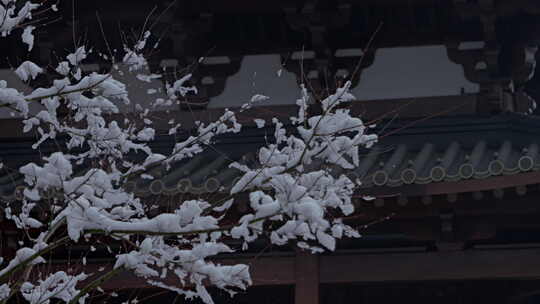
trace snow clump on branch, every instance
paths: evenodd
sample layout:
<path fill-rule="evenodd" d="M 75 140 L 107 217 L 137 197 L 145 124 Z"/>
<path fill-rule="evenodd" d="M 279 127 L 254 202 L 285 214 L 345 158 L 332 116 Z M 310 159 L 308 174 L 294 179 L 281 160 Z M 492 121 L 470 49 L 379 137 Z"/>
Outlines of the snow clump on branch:
<path fill-rule="evenodd" d="M 372 145 L 378 138 L 367 133 L 362 121 L 340 105 L 355 98 L 349 93 L 350 81 L 322 101 L 322 114 L 309 115 L 309 93 L 303 85 L 296 115 L 288 126 L 276 118 L 272 119 L 273 140 L 258 150 L 255 164 L 232 163 L 231 167 L 241 171 L 242 176 L 227 193 L 218 198 L 197 197 L 185 200 L 178 197 L 175 207 L 156 215 L 152 210 L 160 207 L 158 202 L 136 196 L 126 184 L 159 168 L 166 171 L 176 162 L 191 158 L 205 151 L 219 135 L 240 132 L 242 127 L 236 115 L 251 108 L 254 103 L 263 102 L 269 97 L 257 94 L 237 111 L 227 109 L 216 121 L 208 123 L 198 122 L 190 136 L 177 139 L 170 153 L 156 154 L 149 145 L 156 135 L 149 110 L 136 105 L 136 118 L 125 117 L 123 121 L 114 120 L 112 115 L 120 112 L 118 103 L 131 104 L 128 87 L 108 73 L 82 73 L 80 66 L 90 54 L 86 46 L 80 46 L 59 63 L 56 69 L 60 76 L 49 85 L 25 94 L 7 86 L 6 81 L 0 81 L 0 105 L 12 108 L 23 115 L 23 132 L 37 131 L 38 138 L 33 147 L 37 149 L 43 143 L 61 137 L 66 139 L 63 148 L 43 157 L 41 162 L 32 162 L 18 168 L 26 183 L 20 207 L 9 210 L 8 216 L 23 230 L 40 232 L 36 238 L 29 239 L 30 247 L 21 246 L 17 254 L 0 272 L 0 301 L 17 294 L 30 303 L 47 303 L 53 298 L 69 303 L 82 302 L 95 287 L 85 274 L 72 275 L 64 272 L 49 273 L 34 281 L 28 280 L 21 285 L 12 280 L 12 274 L 19 271 L 31 271 L 32 265 L 45 261 L 42 255 L 64 244 L 81 242 L 99 237 L 114 242 L 122 239 L 127 246 L 116 253 L 114 268 L 103 276 L 108 279 L 121 271 L 131 271 L 151 285 L 172 290 L 188 298 L 199 297 L 206 303 L 214 303 L 206 287 L 213 286 L 233 294 L 238 290 L 244 290 L 252 283 L 248 265 L 221 265 L 212 261 L 216 255 L 245 250 L 253 240 L 268 236 L 268 241 L 278 246 L 292 243 L 301 248 L 316 252 L 336 249 L 336 240 L 346 237 L 358 237 L 360 233 L 340 219 L 355 212 L 352 197 L 359 184 L 344 173 L 359 166 L 359 147 Z M 144 73 L 147 66 L 146 52 L 151 33 L 145 30 L 132 48 L 125 45 L 121 63 L 141 81 L 157 78 Z M 172 83 L 167 83 L 165 92 L 171 102 L 197 90 L 187 84 L 192 75 L 187 72 Z M 7 7 L 12 1 L 2 0 L 11 24 L 19 24 L 36 6 L 28 4 L 26 12 Z M 34 79 L 44 69 L 27 60 L 16 71 L 22 80 Z M 248 199 L 248 210 L 236 218 L 228 211 L 244 199 Z M 33 115 L 28 112 L 28 103 L 40 103 L 42 110 Z M 243 245 L 234 249 L 227 243 L 232 239 L 239 239 Z M 38 217 L 37 206 L 48 210 L 47 217 Z M 269 123 L 255 118 L 256 125 L 261 128 Z M 180 126 L 173 124 L 168 134 L 175 134 Z M 55 193 L 54 200 L 44 195 L 51 191 Z M 166 285 L 172 277 L 178 284 Z M 9 33 L 10 29 L 1 27 L 2 33 Z M 80 166 L 90 168 L 80 173 Z"/>

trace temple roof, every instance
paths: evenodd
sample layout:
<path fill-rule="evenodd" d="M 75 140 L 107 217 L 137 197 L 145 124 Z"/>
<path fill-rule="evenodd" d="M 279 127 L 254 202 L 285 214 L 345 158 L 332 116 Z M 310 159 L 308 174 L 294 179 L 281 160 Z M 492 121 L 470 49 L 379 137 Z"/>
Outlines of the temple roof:
<path fill-rule="evenodd" d="M 373 131 L 379 134 L 382 139 L 372 149 L 361 151 L 360 165 L 355 171 L 346 173 L 352 178 L 361 180 L 363 188 L 369 192 L 385 189 L 432 185 L 495 179 L 500 182 L 490 183 L 490 188 L 505 187 L 500 178 L 522 185 L 540 183 L 540 150 L 540 118 L 529 116 L 512 114 L 493 117 L 466 116 L 442 118 L 424 121 L 404 120 L 383 122 Z M 132 181 L 128 186 L 141 196 L 154 195 L 172 195 L 182 193 L 200 194 L 227 191 L 240 175 L 239 171 L 228 166 L 233 161 L 256 165 L 255 154 L 258 148 L 264 144 L 265 135 L 272 134 L 272 130 L 267 128 L 259 129 L 247 127 L 240 135 L 220 137 L 211 149 L 189 160 L 175 164 L 167 171 L 162 166 L 150 172 L 154 179 Z M 7 163 L 20 163 L 31 158 L 37 159 L 36 151 L 30 153 L 26 143 L 11 143 L 0 154 Z M 15 198 L 15 188 L 23 184 L 22 176 L 17 173 L 7 174 L 3 171 L 0 180 L 0 193 L 6 200 Z M 173 145 L 169 138 L 159 138 L 154 147 L 156 152 L 165 152 Z M 474 186 L 469 186 L 454 191 L 475 192 Z M 528 178 L 515 178 L 519 176 L 532 175 Z M 44 147 L 41 152 L 46 153 L 48 148 Z M 84 167 L 78 170 L 84 172 Z"/>

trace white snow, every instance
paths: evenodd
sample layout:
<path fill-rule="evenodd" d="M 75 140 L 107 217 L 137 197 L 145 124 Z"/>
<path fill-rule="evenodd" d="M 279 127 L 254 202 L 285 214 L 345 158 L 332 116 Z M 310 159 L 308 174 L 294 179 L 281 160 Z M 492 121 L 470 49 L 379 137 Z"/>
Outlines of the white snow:
<path fill-rule="evenodd" d="M 263 128 L 265 125 L 265 120 L 261 119 L 254 119 L 254 121 L 256 124 L 258 128 Z"/>
<path fill-rule="evenodd" d="M 32 18 L 32 11 L 33 11 L 40 7 L 40 5 L 29 1 L 24 2 L 24 5 L 19 6 L 18 9 L 11 5 L 12 0 L 3 0 L 4 5 L 0 5 L 0 16 L 2 16 L 2 21 L 0 24 L 0 34 L 4 37 L 10 34 L 12 30 L 18 26 L 26 20 Z"/>
<path fill-rule="evenodd" d="M 25 282 L 21 287 L 22 296 L 31 304 L 49 304 L 51 299 L 59 299 L 67 303 L 76 296 L 78 295 L 79 291 L 76 287 L 77 283 L 86 279 L 88 276 L 83 273 L 75 276 L 69 275 L 62 271 L 60 271 L 48 276 L 45 280 L 38 280 L 37 284 L 33 284 L 29 282 Z M 79 302 L 80 304 L 84 304 L 84 296 Z"/>
<path fill-rule="evenodd" d="M 164 92 L 165 86 L 162 80 L 155 75 L 150 74 L 147 70 L 137 71 L 138 72 L 130 71 L 128 67 L 120 64 L 118 70 L 113 71 L 112 75 L 116 79 L 126 85 L 126 90 L 129 92 L 130 104 L 117 104 L 120 112 L 123 113 L 138 112 L 135 105 L 139 104 L 142 109 L 149 109 L 159 111 L 178 109 L 176 105 L 172 103 L 166 104 L 167 103 L 155 104 L 158 99 L 168 100 L 168 95 Z M 152 92 L 152 94 L 148 96 L 148 92 Z"/>
<path fill-rule="evenodd" d="M 43 108 L 38 104 L 29 104 L 24 102 L 24 98 L 23 94 L 32 92 L 32 88 L 21 80 L 12 70 L 6 69 L 0 69 L 0 100 L 6 102 L 10 100 L 12 104 L 19 104 L 24 107 L 23 104 L 27 106 L 30 114 L 35 114 Z M 0 119 L 12 119 L 13 111 L 7 108 L 0 108 Z M 16 115 L 16 117 L 20 117 L 20 115 Z"/>
<path fill-rule="evenodd" d="M 32 31 L 36 28 L 33 26 L 26 26 L 24 30 L 22 36 L 22 42 L 28 45 L 28 51 L 30 51 L 33 49 L 34 43 L 34 36 L 32 33 Z"/>
<path fill-rule="evenodd" d="M 263 235 L 269 235 L 272 244 L 281 245 L 293 241 L 302 249 L 318 252 L 335 249 L 337 239 L 345 236 L 358 237 L 358 232 L 341 221 L 341 216 L 348 216 L 355 210 L 352 200 L 357 184 L 345 174 L 337 175 L 325 168 L 354 169 L 359 165 L 359 146 L 368 147 L 377 140 L 377 135 L 367 134 L 362 120 L 351 115 L 348 109 L 340 109 L 338 105 L 355 100 L 348 83 L 320 102 L 321 114 L 308 115 L 309 94 L 305 86 L 297 86 L 295 76 L 290 73 L 275 74 L 282 68 L 279 54 L 246 56 L 238 73 L 228 79 L 225 91 L 213 101 L 218 107 L 243 105 L 236 112 L 226 109 L 218 119 L 209 123 L 197 122 L 188 139 L 178 139 L 171 151 L 156 154 L 146 142 L 153 140 L 156 134 L 151 110 L 157 103 L 169 105 L 197 88 L 185 86 L 192 75 L 186 74 L 162 87 L 159 77 L 149 73 L 144 50 L 150 33 L 146 32 L 133 47 L 123 46 L 123 62 L 115 65 L 113 74 L 83 73 L 84 60 L 91 49 L 79 48 L 58 65 L 57 71 L 70 77 L 57 77 L 50 85 L 24 92 L 9 87 L 6 81 L 0 79 L 0 102 L 29 115 L 25 117 L 23 131 L 35 131 L 37 138 L 32 147 L 37 150 L 42 142 L 62 136 L 68 139 L 64 147 L 42 156 L 39 162 L 30 162 L 18 167 L 25 184 L 19 208 L 5 208 L 6 217 L 20 229 L 39 228 L 39 236 L 19 242 L 15 256 L 0 271 L 0 299 L 10 296 L 10 290 L 31 304 L 46 304 L 57 299 L 68 303 L 80 294 L 79 304 L 84 304 L 85 298 L 76 287 L 88 278 L 85 273 L 47 273 L 22 281 L 2 280 L 13 276 L 15 267 L 28 272 L 30 265 L 48 262 L 38 254 L 60 245 L 77 243 L 82 236 L 87 242 L 94 233 L 106 241 L 100 244 L 116 257 L 114 269 L 132 271 L 151 285 L 173 291 L 189 299 L 197 297 L 207 304 L 214 303 L 206 287 L 218 288 L 232 294 L 252 284 L 248 265 L 220 265 L 210 261 L 214 256 L 235 251 L 223 242 L 234 237 L 242 243 L 241 250 Z M 298 111 L 287 126 L 276 117 L 266 120 L 252 117 L 259 128 L 268 123 L 273 125 L 273 137 L 254 155 L 255 161 L 229 165 L 241 171 L 242 177 L 234 181 L 230 191 L 232 197 L 225 200 L 202 196 L 181 200 L 158 214 L 148 213 L 158 207 L 155 200 L 135 195 L 128 185 L 134 178 L 158 176 L 174 162 L 191 158 L 204 151 L 222 134 L 239 133 L 242 127 L 236 115 L 258 104 L 297 104 Z M 53 192 L 48 223 L 32 218 L 45 195 Z M 239 219 L 226 217 L 236 198 L 249 197 L 249 205 Z M 41 70 L 30 62 L 19 68 L 20 79 L 34 78 Z M 119 112 L 118 104 L 138 111 L 118 121 L 109 118 L 110 114 Z M 129 249 L 116 251 L 108 241 L 129 240 Z M 68 120 L 56 114 L 62 102 L 69 109 Z M 36 114 L 28 113 L 28 102 L 37 103 L 42 109 Z M 83 162 L 91 163 L 91 168 L 84 172 L 77 172 Z M 169 120 L 172 134 L 180 126 Z M 175 279 L 175 287 L 164 284 L 169 279 Z M 137 160 L 129 156 L 136 153 L 142 154 Z M 82 268 L 87 264 L 83 257 Z M 95 290 L 104 292 L 98 285 Z"/>
<path fill-rule="evenodd" d="M 65 61 L 63 61 L 59 63 L 55 70 L 60 74 L 64 76 L 66 76 L 69 74 L 70 70 L 70 66 L 69 62 Z"/>
<path fill-rule="evenodd" d="M 22 263 L 30 261 L 31 264 L 38 264 L 43 263 L 46 261 L 41 257 L 37 257 L 36 259 L 32 260 L 30 259 L 32 255 L 36 254 L 38 250 L 36 250 L 32 248 L 25 247 L 20 249 L 16 252 L 14 259 L 10 260 L 10 261 L 6 267 L 0 270 L 0 277 L 8 272 L 15 267 Z"/>
<path fill-rule="evenodd" d="M 19 78 L 23 81 L 27 81 L 30 79 L 34 79 L 38 76 L 37 75 L 43 72 L 43 71 L 44 70 L 34 63 L 30 61 L 24 61 L 15 71 L 15 72 Z"/>
<path fill-rule="evenodd" d="M 7 283 L 5 284 L 0 285 L 0 301 L 4 300 L 5 299 L 9 296 L 11 289 Z"/>
<path fill-rule="evenodd" d="M 538 46 L 528 46 L 530 47 L 526 47 L 524 51 L 525 59 L 524 61 L 529 65 L 531 71 L 528 76 L 528 80 L 531 80 L 534 76 L 536 68 L 536 54 L 538 50 Z"/>
<path fill-rule="evenodd" d="M 77 65 L 83 60 L 87 57 L 87 53 L 85 47 L 81 46 L 83 47 L 76 48 L 78 49 L 73 53 L 70 54 L 66 57 L 71 65 L 75 66 Z"/>

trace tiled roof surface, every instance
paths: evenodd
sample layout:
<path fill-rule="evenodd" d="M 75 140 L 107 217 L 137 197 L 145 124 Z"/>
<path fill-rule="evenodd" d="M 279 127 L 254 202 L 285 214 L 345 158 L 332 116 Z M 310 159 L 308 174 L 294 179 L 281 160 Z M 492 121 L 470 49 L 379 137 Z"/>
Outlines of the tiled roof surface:
<path fill-rule="evenodd" d="M 471 179 L 484 179 L 496 176 L 507 176 L 540 169 L 540 119 L 534 117 L 517 115 L 507 115 L 493 118 L 467 117 L 439 119 L 410 126 L 391 136 L 384 136 L 407 125 L 411 125 L 409 121 L 394 122 L 392 126 L 382 126 L 383 130 L 379 130 L 382 140 L 373 148 L 362 152 L 359 168 L 348 173 L 350 177 L 361 180 L 364 187 L 394 187 L 406 185 L 456 181 Z M 182 193 L 198 194 L 225 191 L 241 176 L 239 171 L 229 167 L 230 162 L 237 161 L 254 165 L 256 151 L 265 141 L 264 134 L 272 134 L 271 130 L 259 129 L 248 129 L 238 136 L 232 136 L 220 139 L 213 147 L 206 152 L 186 161 L 174 164 L 170 170 L 160 167 L 149 172 L 155 178 L 151 180 L 143 179 L 132 181 L 128 184 L 139 196 L 158 195 L 172 195 Z M 0 175 L 0 195 L 7 199 L 15 198 L 15 188 L 23 184 L 22 176 L 18 173 L 8 174 Z M 166 150 L 170 143 L 156 147 L 157 151 Z M 10 145 L 12 153 L 23 148 Z"/>
<path fill-rule="evenodd" d="M 367 153 L 360 166 L 354 173 L 363 181 L 363 187 L 382 186 L 398 186 L 410 184 L 424 184 L 434 182 L 463 180 L 472 178 L 481 179 L 492 176 L 509 175 L 540 169 L 540 159 L 538 143 L 532 141 L 528 144 L 514 143 L 509 139 L 502 138 L 500 142 L 488 142 L 484 140 L 480 140 L 472 146 L 464 145 L 456 139 L 445 145 L 435 145 L 428 142 L 420 147 L 411 147 L 405 143 L 382 152 L 380 147 Z"/>
<path fill-rule="evenodd" d="M 366 188 L 379 186 L 394 187 L 415 184 L 425 184 L 437 182 L 451 182 L 472 179 L 484 179 L 496 176 L 505 176 L 540 170 L 540 119 L 531 116 L 517 115 L 504 115 L 499 117 L 485 118 L 476 117 L 445 119 L 440 119 L 417 127 L 405 128 L 403 132 L 387 138 L 383 137 L 379 145 L 365 152 L 365 156 L 361 158 L 361 162 L 353 177 L 360 179 Z"/>

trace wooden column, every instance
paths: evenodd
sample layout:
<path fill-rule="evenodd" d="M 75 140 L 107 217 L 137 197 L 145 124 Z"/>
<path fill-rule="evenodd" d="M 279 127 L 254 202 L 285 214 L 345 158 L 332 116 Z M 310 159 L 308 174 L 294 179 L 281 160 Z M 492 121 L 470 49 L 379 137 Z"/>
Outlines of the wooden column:
<path fill-rule="evenodd" d="M 298 250 L 295 261 L 295 304 L 319 304 L 319 256 Z"/>

